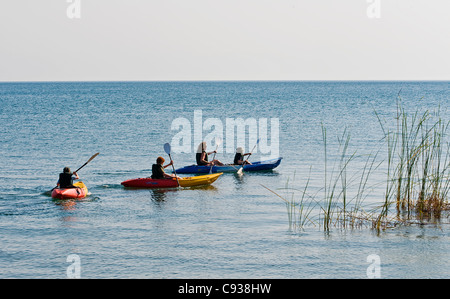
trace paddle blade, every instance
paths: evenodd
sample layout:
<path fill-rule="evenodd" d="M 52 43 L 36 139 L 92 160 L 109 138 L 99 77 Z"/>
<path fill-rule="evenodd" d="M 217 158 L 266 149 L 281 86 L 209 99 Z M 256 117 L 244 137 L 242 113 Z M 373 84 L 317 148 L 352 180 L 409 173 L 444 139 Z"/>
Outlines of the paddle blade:
<path fill-rule="evenodd" d="M 98 153 L 94 154 L 86 163 L 86 164 L 90 162 L 96 157 L 100 154 Z"/>
<path fill-rule="evenodd" d="M 242 173 L 243 175 L 243 167 L 241 167 L 237 172 L 237 174 L 241 175 Z"/>
<path fill-rule="evenodd" d="M 169 143 L 165 143 L 164 145 L 164 149 L 167 154 L 170 155 L 171 153 L 171 147 Z"/>
<path fill-rule="evenodd" d="M 216 147 L 217 147 L 221 145 L 223 140 L 222 139 L 221 137 L 215 137 L 215 143 Z"/>
<path fill-rule="evenodd" d="M 242 175 L 243 173 L 243 169 L 246 161 L 247 162 L 249 158 L 248 156 L 247 158 L 244 162 L 242 166 L 237 172 L 237 174 Z M 252 154 L 254 150 L 259 143 L 260 142 L 260 138 L 258 138 L 256 143 L 253 148 L 250 154 Z"/>
<path fill-rule="evenodd" d="M 90 162 L 97 156 L 100 154 L 98 153 L 94 154 L 93 157 L 92 155 L 90 159 L 75 171 L 76 172 L 78 172 L 80 170 Z"/>
<path fill-rule="evenodd" d="M 171 161 L 172 161 L 171 154 L 171 145 L 169 143 L 165 143 L 164 145 L 164 149 L 167 154 L 168 154 Z M 172 168 L 175 175 L 175 177 L 177 181 L 178 187 L 180 187 L 180 186 L 177 175 L 176 174 L 175 168 L 173 164 L 172 163 Z"/>

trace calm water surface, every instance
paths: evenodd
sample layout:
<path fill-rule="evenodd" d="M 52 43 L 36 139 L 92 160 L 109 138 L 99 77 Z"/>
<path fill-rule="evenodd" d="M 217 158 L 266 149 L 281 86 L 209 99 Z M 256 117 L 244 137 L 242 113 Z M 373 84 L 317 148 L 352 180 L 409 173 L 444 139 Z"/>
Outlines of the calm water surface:
<path fill-rule="evenodd" d="M 307 227 L 303 232 L 289 229 L 285 203 L 260 185 L 278 190 L 286 185 L 301 189 L 307 177 L 311 178 L 311 188 L 323 181 L 323 148 L 321 124 L 327 128 L 330 166 L 334 160 L 333 152 L 344 129 L 351 133 L 351 148 L 363 156 L 379 148 L 382 132 L 374 112 L 391 121 L 396 113 L 396 102 L 399 91 L 407 109 L 433 109 L 441 105 L 441 115 L 448 118 L 450 83 L 444 82 L 92 82 L 88 83 L 0 83 L 0 278 L 66 278 L 68 255 L 75 254 L 80 257 L 82 278 L 367 278 L 368 256 L 374 254 L 380 256 L 381 278 L 450 278 L 450 238 L 448 225 L 398 228 L 377 234 L 369 228 L 350 230 L 335 229 L 326 235 L 320 227 Z M 203 119 L 218 118 L 225 124 L 225 118 L 279 118 L 279 155 L 284 157 L 282 164 L 272 172 L 246 173 L 242 177 L 226 173 L 211 186 L 179 190 L 128 190 L 119 184 L 126 179 L 149 176 L 156 156 L 165 156 L 163 144 L 170 141 L 177 131 L 171 130 L 172 121 L 181 116 L 193 122 L 194 110 L 202 110 Z M 79 173 L 92 195 L 80 201 L 54 201 L 45 193 L 55 185 L 58 174 L 65 165 L 75 169 L 97 152 L 102 153 Z M 179 167 L 194 163 L 194 153 L 174 153 L 175 166 Z M 221 152 L 216 157 L 225 162 L 231 162 L 234 154 Z M 369 203 L 376 202 L 383 195 L 374 189 L 374 195 L 368 198 Z M 250 158 L 255 161 L 262 156 L 258 153 Z M 362 166 L 355 160 L 355 169 Z"/>

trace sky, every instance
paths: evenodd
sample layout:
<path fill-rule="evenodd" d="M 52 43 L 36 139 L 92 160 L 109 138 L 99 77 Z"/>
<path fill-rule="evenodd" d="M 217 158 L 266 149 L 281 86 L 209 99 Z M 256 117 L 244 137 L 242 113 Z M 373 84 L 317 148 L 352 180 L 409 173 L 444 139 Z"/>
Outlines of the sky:
<path fill-rule="evenodd" d="M 0 81 L 154 81 L 177 80 L 450 80 L 450 1 L 445 0 L 207 0 L 1 0 L 0 5 Z"/>

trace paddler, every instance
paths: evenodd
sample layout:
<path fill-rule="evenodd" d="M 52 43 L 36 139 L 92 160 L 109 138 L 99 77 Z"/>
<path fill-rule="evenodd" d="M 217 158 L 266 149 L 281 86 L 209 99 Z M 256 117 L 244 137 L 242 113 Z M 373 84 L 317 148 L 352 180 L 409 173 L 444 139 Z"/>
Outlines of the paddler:
<path fill-rule="evenodd" d="M 76 188 L 73 184 L 74 179 L 75 180 L 78 180 L 79 178 L 78 174 L 75 172 L 72 173 L 69 167 L 64 167 L 63 172 L 59 174 L 59 179 L 57 183 L 57 186 L 59 186 L 59 188 Z"/>
<path fill-rule="evenodd" d="M 210 162 L 208 160 L 208 155 L 215 153 L 217 153 L 217 151 L 213 151 L 208 153 L 206 151 L 206 146 L 207 148 L 206 142 L 203 141 L 198 147 L 196 155 L 196 159 L 197 165 L 202 166 L 207 166 L 216 165 L 223 166 L 224 164 L 220 161 L 216 159 Z"/>
<path fill-rule="evenodd" d="M 234 159 L 234 164 L 240 165 L 244 164 L 248 164 L 250 165 L 252 164 L 248 161 L 244 161 L 244 156 L 249 156 L 252 154 L 250 153 L 244 153 L 244 149 L 242 147 L 238 147 L 236 150 L 236 153 Z"/>
<path fill-rule="evenodd" d="M 151 178 L 154 179 L 170 179 L 178 177 L 179 178 L 178 176 L 172 175 L 165 173 L 164 169 L 172 165 L 173 163 L 173 161 L 172 161 L 168 164 L 164 166 L 163 165 L 165 161 L 166 160 L 162 157 L 158 157 L 155 164 L 152 165 L 152 173 Z"/>

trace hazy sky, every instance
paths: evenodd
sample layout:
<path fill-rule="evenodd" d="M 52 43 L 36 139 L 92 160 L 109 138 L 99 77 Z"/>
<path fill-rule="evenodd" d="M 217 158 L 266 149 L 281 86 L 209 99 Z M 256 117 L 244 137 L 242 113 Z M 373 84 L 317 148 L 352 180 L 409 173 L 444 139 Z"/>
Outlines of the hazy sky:
<path fill-rule="evenodd" d="M 0 0 L 0 81 L 142 80 L 450 80 L 450 0 L 199 0 L 80 0 L 80 18 L 68 18 L 68 11 L 74 13 L 72 0 Z M 376 3 L 371 1 L 380 1 L 379 18 L 372 18 Z"/>

